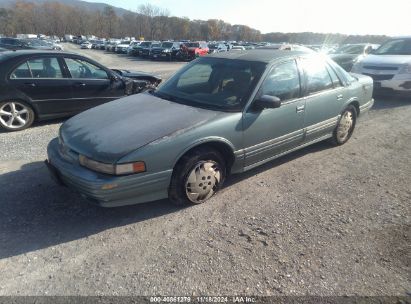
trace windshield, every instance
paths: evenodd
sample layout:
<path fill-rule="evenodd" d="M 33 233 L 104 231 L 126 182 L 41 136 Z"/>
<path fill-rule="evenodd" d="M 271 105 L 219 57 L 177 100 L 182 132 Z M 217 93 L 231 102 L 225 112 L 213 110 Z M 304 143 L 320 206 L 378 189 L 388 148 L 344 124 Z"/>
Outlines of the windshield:
<path fill-rule="evenodd" d="M 347 46 L 343 46 L 332 52 L 334 54 L 362 54 L 364 51 L 364 46 L 362 45 L 345 45 Z"/>
<path fill-rule="evenodd" d="M 151 44 L 151 42 L 143 42 L 139 45 L 142 47 L 149 47 Z"/>
<path fill-rule="evenodd" d="M 128 45 L 132 42 L 130 41 L 121 41 L 120 45 L 121 44 Z"/>
<path fill-rule="evenodd" d="M 199 47 L 199 43 L 187 43 L 187 45 L 186 43 L 187 47 L 194 47 L 198 48 Z"/>
<path fill-rule="evenodd" d="M 172 42 L 166 42 L 162 43 L 161 47 L 164 48 L 170 48 L 174 45 L 173 44 Z"/>
<path fill-rule="evenodd" d="M 161 44 L 159 43 L 154 43 L 150 46 L 153 48 L 157 47 L 161 47 Z"/>
<path fill-rule="evenodd" d="M 218 47 L 218 46 L 214 44 L 210 44 L 208 45 L 209 49 L 217 49 Z"/>
<path fill-rule="evenodd" d="M 238 60 L 230 60 L 218 58 L 209 58 L 203 57 L 186 66 L 156 90 L 153 94 L 161 98 L 193 106 L 226 111 L 241 111 L 244 106 L 266 67 L 266 63 Z"/>
<path fill-rule="evenodd" d="M 374 52 L 374 54 L 383 55 L 411 55 L 411 39 L 395 39 L 397 40 L 392 40 L 387 42 L 384 44 Z"/>

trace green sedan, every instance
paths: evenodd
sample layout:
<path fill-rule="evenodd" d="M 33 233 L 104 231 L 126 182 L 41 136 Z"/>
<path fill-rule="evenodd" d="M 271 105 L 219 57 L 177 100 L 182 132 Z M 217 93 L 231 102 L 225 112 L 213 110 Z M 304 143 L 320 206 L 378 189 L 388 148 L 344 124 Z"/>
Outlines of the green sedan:
<path fill-rule="evenodd" d="M 222 187 L 227 175 L 246 171 L 308 145 L 328 139 L 336 145 L 342 145 L 350 139 L 356 125 L 357 118 L 372 107 L 373 82 L 370 77 L 347 73 L 331 60 L 316 54 L 291 51 L 251 50 L 239 52 L 226 52 L 200 58 L 185 66 L 160 87 L 153 91 L 127 97 L 93 108 L 66 121 L 60 129 L 59 137 L 51 141 L 48 147 L 48 159 L 46 163 L 56 181 L 73 189 L 101 206 L 110 207 L 133 204 L 168 198 L 177 205 L 204 203 Z"/>

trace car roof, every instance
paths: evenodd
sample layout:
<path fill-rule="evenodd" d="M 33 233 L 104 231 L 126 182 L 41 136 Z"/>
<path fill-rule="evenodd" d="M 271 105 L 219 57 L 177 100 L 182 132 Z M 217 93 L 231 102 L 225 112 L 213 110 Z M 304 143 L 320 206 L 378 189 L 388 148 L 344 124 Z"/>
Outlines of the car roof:
<path fill-rule="evenodd" d="M 81 58 L 81 55 L 75 53 L 58 51 L 48 50 L 40 50 L 35 49 L 31 50 L 19 50 L 13 51 L 15 50 L 10 50 L 4 51 L 0 53 L 0 61 L 3 61 L 11 58 L 24 57 L 28 56 L 29 57 L 33 55 L 65 55 L 80 56 Z"/>
<path fill-rule="evenodd" d="M 296 57 L 302 55 L 312 55 L 312 53 L 305 52 L 301 51 L 279 50 L 271 49 L 272 50 L 266 49 L 254 49 L 252 50 L 248 50 L 240 52 L 223 52 L 210 55 L 208 57 L 219 58 L 237 60 L 254 61 L 268 63 L 272 61 L 277 60 L 283 58 Z"/>

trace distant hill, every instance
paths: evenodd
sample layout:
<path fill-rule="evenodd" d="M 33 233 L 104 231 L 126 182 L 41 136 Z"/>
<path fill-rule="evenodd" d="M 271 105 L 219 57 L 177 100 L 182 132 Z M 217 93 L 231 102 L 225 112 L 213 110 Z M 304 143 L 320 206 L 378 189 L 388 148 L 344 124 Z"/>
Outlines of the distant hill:
<path fill-rule="evenodd" d="M 83 9 L 89 11 L 94 11 L 103 10 L 105 6 L 109 5 L 104 3 L 99 3 L 89 2 L 78 0 L 25 0 L 22 2 L 33 2 L 31 3 L 41 4 L 45 2 L 56 2 L 69 6 L 71 6 Z M 12 7 L 16 2 L 16 0 L 0 0 L 0 7 L 9 8 L 7 7 Z M 131 12 L 127 10 L 122 8 L 117 7 L 113 7 L 117 15 L 121 16 L 125 14 Z"/>

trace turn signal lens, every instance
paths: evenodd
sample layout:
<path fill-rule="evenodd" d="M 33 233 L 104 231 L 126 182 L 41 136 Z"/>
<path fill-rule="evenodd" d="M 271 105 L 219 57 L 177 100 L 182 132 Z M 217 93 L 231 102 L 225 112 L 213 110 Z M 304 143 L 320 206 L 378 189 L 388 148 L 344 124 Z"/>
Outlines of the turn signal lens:
<path fill-rule="evenodd" d="M 116 175 L 120 175 L 134 173 L 146 172 L 145 163 L 141 161 L 138 162 L 125 164 L 119 164 L 115 166 L 116 174 Z"/>

